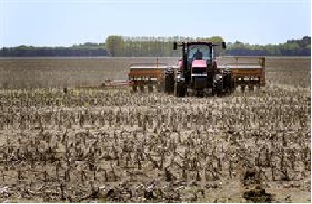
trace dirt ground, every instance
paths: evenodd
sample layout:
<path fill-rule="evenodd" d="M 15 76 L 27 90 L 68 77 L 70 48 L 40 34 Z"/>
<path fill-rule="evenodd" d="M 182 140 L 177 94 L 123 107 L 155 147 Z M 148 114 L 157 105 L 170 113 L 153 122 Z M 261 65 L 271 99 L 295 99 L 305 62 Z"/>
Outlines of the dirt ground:
<path fill-rule="evenodd" d="M 128 79 L 129 68 L 131 64 L 138 63 L 165 63 L 169 65 L 176 65 L 179 58 L 153 58 L 149 57 L 135 58 L 128 57 L 112 58 L 74 58 L 63 58 L 0 58 L 0 88 L 57 88 L 68 87 L 72 88 L 80 86 L 97 86 L 102 83 L 105 79 L 122 80 Z M 310 77 L 311 58 L 307 57 L 266 57 L 266 63 L 267 83 L 276 83 L 286 85 L 295 85 L 301 87 L 310 87 L 311 82 Z"/>
<path fill-rule="evenodd" d="M 131 93 L 129 88 L 117 89 L 82 89 L 70 88 L 66 90 L 58 88 L 18 89 L 5 88 L 0 90 L 0 202 L 189 202 L 311 202 L 311 120 L 310 66 L 307 58 L 300 64 L 285 58 L 279 62 L 272 60 L 268 62 L 266 87 L 251 92 L 241 93 L 238 89 L 231 96 L 202 98 L 178 98 L 160 93 Z M 3 70 L 5 62 L 0 62 Z M 45 62 L 39 66 L 45 67 Z"/>

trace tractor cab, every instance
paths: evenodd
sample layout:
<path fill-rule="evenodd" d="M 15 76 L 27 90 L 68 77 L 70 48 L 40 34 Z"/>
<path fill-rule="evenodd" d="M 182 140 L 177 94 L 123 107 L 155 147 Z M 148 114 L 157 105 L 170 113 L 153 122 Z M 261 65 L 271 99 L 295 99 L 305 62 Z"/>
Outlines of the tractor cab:
<path fill-rule="evenodd" d="M 194 60 L 204 60 L 209 62 L 211 60 L 210 57 L 213 57 L 213 52 L 211 56 L 212 48 L 206 45 L 191 45 L 187 47 L 188 53 L 187 51 L 188 58 L 188 62 L 190 63 Z"/>
<path fill-rule="evenodd" d="M 212 66 L 211 67 L 213 60 L 213 47 L 212 43 L 202 42 L 188 42 L 184 44 L 185 50 L 184 54 L 185 53 L 184 57 L 186 62 L 186 66 L 180 68 L 185 70 L 185 77 L 186 83 L 190 83 L 194 88 L 198 89 L 202 89 L 206 87 L 207 87 L 207 73 Z"/>
<path fill-rule="evenodd" d="M 205 83 L 205 79 L 207 76 L 207 69 L 212 60 L 213 56 L 213 51 L 212 46 L 204 44 L 192 44 L 186 46 L 187 54 L 187 71 L 188 69 L 191 73 L 191 77 L 190 79 L 193 83 L 197 82 L 202 81 L 201 85 L 205 86 L 204 81 Z"/>
<path fill-rule="evenodd" d="M 203 44 L 192 44 L 186 46 L 187 60 L 187 65 L 188 65 L 187 69 L 190 73 L 189 77 L 186 77 L 188 81 L 192 84 L 194 88 L 198 89 L 201 88 L 201 89 L 206 87 L 207 79 L 206 81 L 207 75 L 207 69 L 212 59 L 211 58 L 213 57 L 212 53 L 213 51 L 211 46 Z"/>

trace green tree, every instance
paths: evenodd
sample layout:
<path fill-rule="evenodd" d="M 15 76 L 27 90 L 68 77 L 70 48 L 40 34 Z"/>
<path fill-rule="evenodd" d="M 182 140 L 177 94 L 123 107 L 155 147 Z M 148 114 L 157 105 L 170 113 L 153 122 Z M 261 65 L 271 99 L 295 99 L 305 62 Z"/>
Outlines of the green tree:
<path fill-rule="evenodd" d="M 122 36 L 112 35 L 114 36 L 110 36 L 106 38 L 106 42 L 105 43 L 106 47 L 111 54 L 112 57 L 119 56 L 120 56 L 120 55 L 122 51 L 122 47 L 124 43 Z"/>
<path fill-rule="evenodd" d="M 207 41 L 210 41 L 216 43 L 223 42 L 224 41 L 222 37 L 220 36 L 210 36 L 212 37 L 207 37 Z"/>

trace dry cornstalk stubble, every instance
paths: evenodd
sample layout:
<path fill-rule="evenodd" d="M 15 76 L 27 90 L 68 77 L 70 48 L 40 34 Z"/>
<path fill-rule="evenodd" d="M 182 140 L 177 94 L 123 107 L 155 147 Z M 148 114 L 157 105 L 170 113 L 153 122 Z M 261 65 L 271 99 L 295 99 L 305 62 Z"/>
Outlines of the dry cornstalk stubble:
<path fill-rule="evenodd" d="M 23 200 L 48 201 L 60 201 L 65 200 L 78 202 L 91 200 L 127 202 L 156 201 L 235 201 L 239 202 L 250 199 L 248 190 L 257 191 L 253 195 L 259 195 L 255 201 L 264 201 L 281 200 L 285 197 L 272 196 L 278 187 L 310 192 L 310 98 L 298 90 L 277 88 L 242 94 L 237 92 L 232 96 L 221 98 L 177 98 L 159 93 L 147 94 L 131 94 L 126 90 L 71 90 L 64 94 L 61 90 L 1 90 L 1 103 L 0 127 L 1 133 L 1 180 L 3 192 L 2 200 L 18 201 Z"/>

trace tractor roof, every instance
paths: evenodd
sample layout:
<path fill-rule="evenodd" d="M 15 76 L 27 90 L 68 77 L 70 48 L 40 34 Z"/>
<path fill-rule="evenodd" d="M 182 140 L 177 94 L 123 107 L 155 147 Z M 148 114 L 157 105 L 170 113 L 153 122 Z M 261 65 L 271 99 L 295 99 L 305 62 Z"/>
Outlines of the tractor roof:
<path fill-rule="evenodd" d="M 182 42 L 185 43 L 186 46 L 199 45 L 214 46 L 221 46 L 221 43 L 217 43 L 204 41 L 196 41 L 192 42 Z"/>
<path fill-rule="evenodd" d="M 201 41 L 197 41 L 195 42 L 186 42 L 184 43 L 188 46 L 195 45 L 204 45 L 211 46 L 214 44 L 211 42 L 205 42 Z"/>

